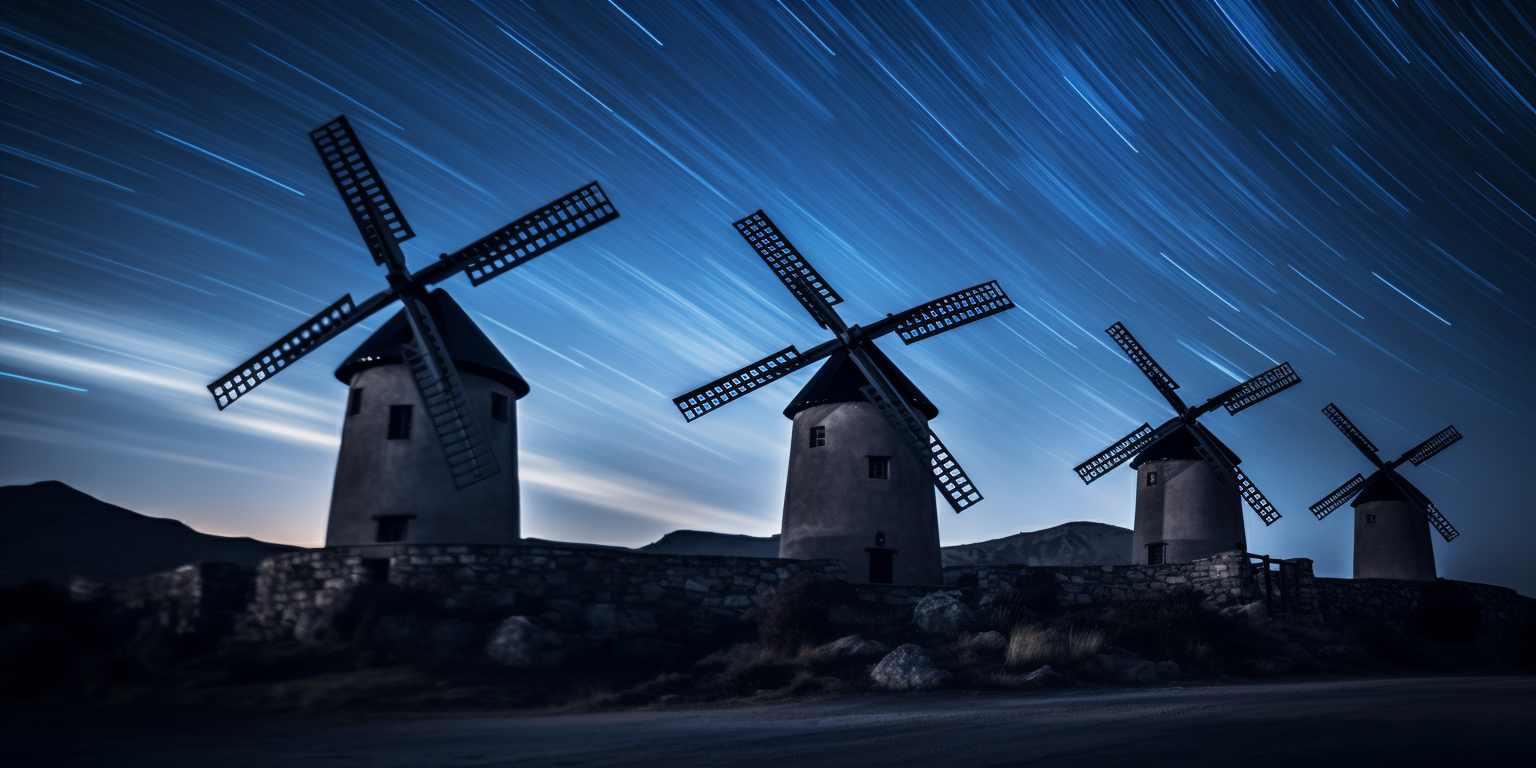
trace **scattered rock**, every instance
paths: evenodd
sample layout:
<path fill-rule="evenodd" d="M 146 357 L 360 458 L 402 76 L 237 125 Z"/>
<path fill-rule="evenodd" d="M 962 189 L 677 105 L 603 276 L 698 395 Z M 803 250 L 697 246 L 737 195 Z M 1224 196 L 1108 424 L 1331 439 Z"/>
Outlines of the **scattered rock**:
<path fill-rule="evenodd" d="M 1283 675 L 1291 671 L 1296 665 L 1294 661 L 1285 657 L 1274 656 L 1248 660 L 1244 665 L 1254 674 L 1270 677 Z"/>
<path fill-rule="evenodd" d="M 683 653 L 683 645 L 654 638 L 640 638 L 617 642 L 608 653 L 608 660 L 618 666 L 652 669 L 665 666 L 678 658 Z"/>
<path fill-rule="evenodd" d="M 567 660 L 570 649 L 566 648 L 565 637 L 559 633 L 541 626 L 526 616 L 512 616 L 502 621 L 490 634 L 484 647 L 484 654 L 493 661 L 507 666 L 524 668 L 557 666 Z"/>
<path fill-rule="evenodd" d="M 961 641 L 964 646 L 977 653 L 999 653 L 1005 650 L 1008 644 L 1007 638 L 998 631 L 987 631 L 966 636 Z"/>
<path fill-rule="evenodd" d="M 865 640 L 857 635 L 849 635 L 816 648 L 813 654 L 826 658 L 849 658 L 865 656 L 880 656 L 889 652 L 889 646 L 879 642 Z"/>
<path fill-rule="evenodd" d="M 1242 618 L 1252 623 L 1260 622 L 1268 618 L 1268 609 L 1262 601 L 1256 601 L 1249 603 L 1220 609 L 1220 615 Z"/>
<path fill-rule="evenodd" d="M 724 649 L 716 650 L 694 663 L 694 668 L 699 670 L 722 669 L 746 660 L 757 654 L 762 649 L 758 643 L 738 643 Z"/>
<path fill-rule="evenodd" d="M 952 634 L 967 630 L 975 621 L 974 612 L 960 600 L 961 595 L 960 591 L 943 591 L 931 593 L 923 598 L 914 609 L 914 621 L 920 629 L 927 632 Z"/>
<path fill-rule="evenodd" d="M 1315 653 L 1316 658 L 1324 661 L 1337 663 L 1345 661 L 1355 654 L 1351 646 L 1343 645 L 1319 647 Z"/>
<path fill-rule="evenodd" d="M 1148 684 L 1175 678 L 1180 675 L 1181 669 L 1177 663 L 1170 661 L 1155 663 L 1134 656 L 1114 654 L 1100 654 L 1091 659 L 1086 666 L 1089 671 L 1099 676 L 1120 682 L 1134 684 Z"/>
<path fill-rule="evenodd" d="M 1045 687 L 1052 687 L 1070 684 L 1071 679 L 1064 675 L 1054 670 L 1047 664 L 1024 676 L 1025 682 Z"/>
<path fill-rule="evenodd" d="M 876 686 L 888 690 L 925 690 L 935 688 L 951 677 L 951 673 L 937 668 L 923 648 L 914 644 L 906 644 L 898 647 L 884 658 L 872 669 L 870 674 Z"/>

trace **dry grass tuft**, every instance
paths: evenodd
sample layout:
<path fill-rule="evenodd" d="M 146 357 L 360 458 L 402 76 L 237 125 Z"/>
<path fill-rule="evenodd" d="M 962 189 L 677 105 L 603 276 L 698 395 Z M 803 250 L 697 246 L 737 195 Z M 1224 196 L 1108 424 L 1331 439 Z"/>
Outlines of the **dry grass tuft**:
<path fill-rule="evenodd" d="M 1044 664 L 1059 665 L 1080 663 L 1098 654 L 1106 643 L 1106 632 L 1096 627 L 1021 625 L 1013 630 L 1006 653 L 1005 662 L 1009 668 L 1037 667 Z"/>

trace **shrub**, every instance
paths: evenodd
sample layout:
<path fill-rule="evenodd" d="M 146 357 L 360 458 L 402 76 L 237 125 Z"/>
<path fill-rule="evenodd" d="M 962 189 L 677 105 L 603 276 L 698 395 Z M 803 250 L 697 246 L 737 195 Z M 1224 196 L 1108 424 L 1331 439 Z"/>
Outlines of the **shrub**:
<path fill-rule="evenodd" d="M 1193 589 L 1154 593 L 1117 601 L 1104 612 L 1115 632 L 1111 638 L 1114 643 L 1153 660 L 1172 660 L 1185 665 L 1202 663 L 1214 656 L 1225 655 L 1239 650 L 1243 644 L 1251 639 L 1252 632 L 1242 620 L 1224 616 L 1204 605 L 1204 595 Z"/>
<path fill-rule="evenodd" d="M 776 653 L 787 655 L 797 654 L 803 646 L 816 644 L 826 640 L 831 628 L 830 613 L 831 593 L 825 584 L 809 573 L 801 573 L 790 578 L 781 585 L 763 609 L 758 626 L 759 640 L 765 648 Z"/>
<path fill-rule="evenodd" d="M 1475 597 L 1466 586 L 1441 580 L 1424 586 L 1421 590 L 1412 619 L 1412 625 L 1415 632 L 1425 638 L 1442 642 L 1467 643 L 1476 639 L 1481 623 L 1480 607 Z"/>

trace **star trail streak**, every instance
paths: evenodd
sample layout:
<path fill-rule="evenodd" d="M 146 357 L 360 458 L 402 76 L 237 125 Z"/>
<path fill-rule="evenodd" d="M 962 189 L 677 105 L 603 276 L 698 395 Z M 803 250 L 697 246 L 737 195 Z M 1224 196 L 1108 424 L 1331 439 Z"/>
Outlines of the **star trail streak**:
<path fill-rule="evenodd" d="M 1536 437 L 1536 17 L 1528 3 L 1397 0 L 1109 2 L 626 2 L 618 0 L 500 3 L 15 0 L 0 7 L 5 114 L 0 120 L 0 483 L 59 479 L 138 512 L 177 517 L 205 531 L 315 545 L 322 537 L 345 395 L 333 367 L 387 317 L 371 318 L 219 415 L 203 385 L 341 295 L 369 295 L 381 279 L 312 147 L 307 131 L 346 113 L 418 234 L 403 249 L 417 269 L 573 188 L 599 179 L 624 218 L 478 289 L 457 278 L 446 285 L 534 387 L 518 408 L 526 535 L 636 545 L 677 528 L 776 533 L 790 430 L 779 412 L 812 373 L 803 371 L 697 425 L 682 422 L 669 398 L 818 331 L 729 223 L 763 207 L 860 316 L 874 316 L 993 279 L 1026 311 L 903 349 L 903 369 L 943 410 L 938 428 L 988 499 L 941 526 L 945 543 L 982 540 L 1080 519 L 1131 525 L 1132 477 L 1123 471 L 1085 489 L 1071 468 L 1166 406 L 1102 331 L 1124 321 L 1189 392 L 1218 391 L 1287 360 L 1305 382 L 1262 407 L 1210 423 L 1286 518 L 1249 536 L 1253 551 L 1313 558 L 1324 576 L 1349 573 L 1349 516 L 1301 516 L 1357 458 L 1319 411 L 1335 401 L 1381 441 L 1410 444 L 1452 422 L 1467 438 L 1413 478 L 1464 534 L 1436 551 L 1442 575 L 1536 590 L 1529 550 L 1536 522 L 1523 478 Z"/>

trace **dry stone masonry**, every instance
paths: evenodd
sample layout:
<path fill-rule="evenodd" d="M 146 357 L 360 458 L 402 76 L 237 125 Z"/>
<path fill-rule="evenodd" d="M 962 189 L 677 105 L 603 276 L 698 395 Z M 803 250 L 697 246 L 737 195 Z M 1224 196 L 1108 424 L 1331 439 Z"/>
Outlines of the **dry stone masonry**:
<path fill-rule="evenodd" d="M 255 570 L 219 563 L 192 564 L 169 572 L 107 584 L 79 581 L 73 587 L 78 600 L 103 600 L 139 613 L 159 628 L 178 634 L 235 632 L 252 641 L 317 640 L 333 635 L 340 614 L 377 610 L 357 603 L 381 587 L 400 599 L 426 601 L 434 618 L 385 616 L 373 633 L 426 647 L 472 646 L 514 665 L 540 665 L 602 645 L 608 652 L 664 659 L 684 645 L 738 630 L 753 619 L 779 585 L 800 572 L 847 583 L 847 570 L 841 561 L 647 554 L 623 551 L 535 546 L 402 545 L 385 554 L 374 547 L 334 548 L 286 553 L 267 559 Z M 1314 579 L 1310 560 L 1287 560 L 1273 569 L 1243 552 L 1227 552 L 1194 563 L 1153 566 L 1034 567 L 1019 565 L 946 567 L 943 586 L 850 584 L 859 601 L 869 606 L 910 607 L 928 617 L 934 631 L 965 632 L 971 617 L 1011 590 L 1024 590 L 1069 609 L 1097 608 L 1123 598 L 1189 588 L 1203 593 L 1210 608 L 1231 610 L 1261 603 L 1267 615 L 1335 624 L 1377 624 L 1403 631 L 1434 632 L 1437 625 L 1474 627 L 1477 641 L 1492 648 L 1515 649 L 1536 639 L 1536 601 L 1502 587 L 1451 581 Z"/>

